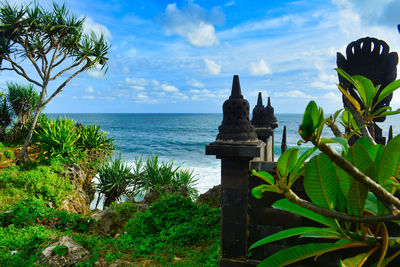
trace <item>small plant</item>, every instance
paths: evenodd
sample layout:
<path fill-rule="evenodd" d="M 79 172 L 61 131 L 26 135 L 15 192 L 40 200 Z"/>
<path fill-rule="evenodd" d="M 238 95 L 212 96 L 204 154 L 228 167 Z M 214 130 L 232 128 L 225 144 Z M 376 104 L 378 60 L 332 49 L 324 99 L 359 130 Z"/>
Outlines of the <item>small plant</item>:
<path fill-rule="evenodd" d="M 122 162 L 121 157 L 121 153 L 115 158 L 110 160 L 101 166 L 98 170 L 98 174 L 99 184 L 97 185 L 97 189 L 100 194 L 105 196 L 104 206 L 110 206 L 111 203 L 119 199 L 122 194 L 126 193 L 128 187 L 133 184 L 133 179 L 130 167 L 126 163 Z"/>
<path fill-rule="evenodd" d="M 65 245 L 58 245 L 60 246 L 56 246 L 53 251 L 54 254 L 59 256 L 63 256 L 67 254 L 68 252 L 68 247 Z"/>

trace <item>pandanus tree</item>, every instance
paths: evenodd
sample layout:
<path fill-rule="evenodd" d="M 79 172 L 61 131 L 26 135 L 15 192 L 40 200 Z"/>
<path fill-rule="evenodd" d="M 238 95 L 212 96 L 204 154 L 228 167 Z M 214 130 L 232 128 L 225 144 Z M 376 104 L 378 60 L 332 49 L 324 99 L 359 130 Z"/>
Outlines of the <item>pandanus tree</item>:
<path fill-rule="evenodd" d="M 13 71 L 40 88 L 40 95 L 33 120 L 20 155 L 21 160 L 29 160 L 27 152 L 39 116 L 44 107 L 57 95 L 61 92 L 70 81 L 80 73 L 93 68 L 99 68 L 104 71 L 108 60 L 107 55 L 110 47 L 102 35 L 98 36 L 94 33 L 85 34 L 83 30 L 85 18 L 79 19 L 67 9 L 65 5 L 53 4 L 51 9 L 47 10 L 36 3 L 26 6 L 13 6 L 6 2 L 0 7 L 0 70 L 8 70 Z M 61 80 L 57 84 L 56 80 Z"/>
<path fill-rule="evenodd" d="M 0 141 L 3 141 L 4 139 L 7 126 L 11 123 L 11 114 L 9 106 L 6 100 L 5 94 L 4 93 L 0 93 Z"/>
<path fill-rule="evenodd" d="M 8 91 L 7 96 L 7 100 L 12 107 L 14 112 L 17 117 L 17 122 L 16 124 L 18 128 L 22 128 L 29 119 L 31 114 L 37 106 L 39 99 L 39 95 L 34 89 L 32 83 L 26 86 L 15 83 L 8 83 L 7 85 Z"/>

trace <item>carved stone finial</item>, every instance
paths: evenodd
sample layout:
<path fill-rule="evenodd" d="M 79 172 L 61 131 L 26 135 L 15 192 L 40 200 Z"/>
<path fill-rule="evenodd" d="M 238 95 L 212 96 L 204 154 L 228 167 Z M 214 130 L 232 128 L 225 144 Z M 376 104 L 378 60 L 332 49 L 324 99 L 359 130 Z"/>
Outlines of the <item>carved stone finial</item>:
<path fill-rule="evenodd" d="M 243 94 L 242 96 L 241 89 L 239 80 L 239 76 L 238 75 L 234 75 L 233 79 L 231 95 L 229 98 L 230 99 L 243 99 Z"/>
<path fill-rule="evenodd" d="M 286 126 L 285 124 L 283 131 L 282 141 L 281 146 L 281 153 L 285 152 L 287 149 L 286 137 L 287 133 L 286 130 Z"/>
<path fill-rule="evenodd" d="M 388 139 L 388 143 L 393 137 L 393 132 L 392 125 L 391 124 L 389 128 Z"/>
<path fill-rule="evenodd" d="M 253 117 L 252 116 L 251 124 L 255 127 L 267 127 L 266 120 L 267 122 L 267 117 L 266 110 L 263 105 L 262 102 L 262 94 L 263 93 L 259 92 L 258 97 L 257 104 L 254 108 L 252 113 Z"/>
<path fill-rule="evenodd" d="M 268 126 L 274 129 L 278 127 L 278 123 L 276 117 L 274 115 L 274 109 L 271 105 L 270 101 L 270 97 L 268 97 L 268 103 L 265 109 L 266 109 L 266 121 Z"/>
<path fill-rule="evenodd" d="M 217 136 L 217 141 L 226 141 L 230 140 L 235 141 L 254 141 L 258 140 L 254 128 L 251 124 L 249 118 L 249 104 L 247 100 L 243 98 L 241 91 L 239 79 L 239 75 L 234 75 L 233 79 L 231 96 L 224 102 L 223 107 L 223 120 L 221 126 L 219 126 L 219 133 Z"/>

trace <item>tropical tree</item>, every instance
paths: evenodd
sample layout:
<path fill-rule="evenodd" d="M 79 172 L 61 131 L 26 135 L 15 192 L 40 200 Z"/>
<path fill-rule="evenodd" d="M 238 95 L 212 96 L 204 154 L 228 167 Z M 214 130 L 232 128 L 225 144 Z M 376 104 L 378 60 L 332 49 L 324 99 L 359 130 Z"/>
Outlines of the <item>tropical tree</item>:
<path fill-rule="evenodd" d="M 340 261 L 340 266 L 362 266 L 376 251 L 380 252 L 376 259 L 370 259 L 379 267 L 387 266 L 392 260 L 400 255 L 400 238 L 392 236 L 387 223 L 400 223 L 400 199 L 393 194 L 400 190 L 400 135 L 392 139 L 385 145 L 376 144 L 370 131 L 373 118 L 398 114 L 400 111 L 393 111 L 388 106 L 375 112 L 372 99 L 377 99 L 377 104 L 400 87 L 400 80 L 391 83 L 379 92 L 378 87 L 374 87 L 370 80 L 361 76 L 350 76 L 337 68 L 338 73 L 353 84 L 363 104 L 364 108 L 339 85 L 339 89 L 347 98 L 351 104 L 350 110 L 342 115 L 343 125 L 352 124 L 352 133 L 341 134 L 336 126 L 341 110 L 326 120 L 323 110 L 312 100 L 306 108 L 299 132 L 303 142 L 311 142 L 314 146 L 299 157 L 300 148 L 292 148 L 283 153 L 277 162 L 276 177 L 266 172 L 253 172 L 254 175 L 263 179 L 266 183 L 252 189 L 253 196 L 260 199 L 266 191 L 282 194 L 285 198 L 274 203 L 273 207 L 295 213 L 320 223 L 322 227 L 299 227 L 288 229 L 266 237 L 252 245 L 250 249 L 286 238 L 294 236 L 323 239 L 328 239 L 324 244 L 320 242 L 303 244 L 283 249 L 261 262 L 260 266 L 284 266 L 308 257 L 318 256 L 328 252 L 346 248 L 363 247 L 367 249 L 362 253 Z M 292 190 L 292 185 L 302 176 L 305 191 L 310 200 L 303 199 Z M 336 137 L 324 139 L 321 135 L 325 124 L 331 128 Z M 349 148 L 348 139 L 355 134 L 361 135 L 354 145 Z M 328 144 L 335 143 L 341 146 L 342 150 L 340 153 Z M 312 156 L 318 148 L 322 153 Z"/>
<path fill-rule="evenodd" d="M 6 100 L 5 94 L 4 93 L 0 93 L 0 141 L 3 141 L 4 139 L 7 126 L 11 123 L 11 114 L 9 106 Z"/>
<path fill-rule="evenodd" d="M 27 149 L 31 141 L 32 135 L 41 111 L 56 95 L 60 93 L 71 80 L 80 73 L 95 67 L 104 70 L 108 60 L 107 55 L 110 47 L 102 35 L 98 37 L 94 34 L 84 34 L 83 29 L 85 18 L 79 19 L 67 9 L 65 5 L 53 4 L 51 9 L 47 10 L 36 3 L 25 6 L 13 6 L 6 2 L 0 7 L 0 64 L 7 63 L 7 66 L 0 65 L 0 70 L 9 70 L 13 71 L 41 89 L 39 100 L 31 126 L 20 155 L 20 159 L 29 160 Z M 28 66 L 32 67 L 34 71 L 27 71 Z M 55 80 L 61 80 L 59 84 L 55 84 Z"/>
<path fill-rule="evenodd" d="M 39 101 L 39 95 L 34 89 L 32 83 L 26 86 L 15 83 L 7 83 L 8 92 L 6 97 L 14 112 L 17 117 L 17 128 L 22 128 L 29 119 L 31 114 L 37 106 Z"/>

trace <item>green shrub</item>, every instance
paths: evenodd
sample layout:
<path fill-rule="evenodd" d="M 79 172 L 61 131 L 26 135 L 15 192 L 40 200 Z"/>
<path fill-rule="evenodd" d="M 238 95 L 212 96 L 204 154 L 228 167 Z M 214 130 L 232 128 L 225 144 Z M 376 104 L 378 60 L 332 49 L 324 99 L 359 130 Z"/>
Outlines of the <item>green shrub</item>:
<path fill-rule="evenodd" d="M 151 190 L 158 190 L 165 186 L 170 186 L 174 187 L 176 191 L 180 190 L 181 186 L 187 186 L 189 195 L 194 198 L 199 193 L 195 187 L 197 180 L 194 176 L 192 171 L 187 169 L 183 170 L 180 170 L 180 166 L 175 167 L 173 162 L 160 162 L 158 156 L 159 155 L 151 155 L 145 159 L 141 158 L 135 158 L 134 176 L 137 182 L 136 183 L 135 194 L 141 194 L 149 192 Z"/>
<path fill-rule="evenodd" d="M 104 195 L 106 199 L 105 198 L 104 206 L 109 206 L 113 202 L 119 199 L 126 191 L 128 186 L 132 185 L 133 179 L 131 169 L 127 164 L 122 162 L 120 153 L 117 158 L 111 159 L 100 167 L 98 170 L 98 177 L 99 183 L 97 187 L 99 194 Z"/>
<path fill-rule="evenodd" d="M 80 149 L 85 150 L 96 152 L 103 152 L 106 154 L 108 154 L 115 149 L 113 144 L 114 138 L 107 138 L 105 131 L 100 131 L 100 127 L 96 125 L 86 125 L 85 127 L 81 127 L 78 131 L 79 133 L 79 137 L 76 144 Z"/>
<path fill-rule="evenodd" d="M 55 230 L 48 229 L 44 226 L 40 225 L 28 226 L 24 228 L 17 228 L 13 225 L 6 227 L 0 227 L 0 266 L 34 266 L 34 262 L 39 261 L 39 253 L 47 244 L 52 239 L 51 236 L 55 237 L 56 233 Z"/>
<path fill-rule="evenodd" d="M 44 160 L 57 159 L 66 163 L 77 162 L 84 158 L 84 153 L 77 147 L 76 143 L 80 136 L 79 133 L 75 127 L 75 122 L 71 119 L 58 117 L 56 120 L 53 120 L 43 117 L 39 122 L 40 128 L 35 131 L 35 144 L 41 149 L 41 153 L 38 159 L 42 161 Z"/>
<path fill-rule="evenodd" d="M 33 197 L 39 198 L 52 203 L 57 207 L 60 205 L 62 200 L 68 195 L 74 194 L 72 185 L 67 177 L 61 177 L 58 173 L 62 172 L 62 168 L 58 162 L 54 162 L 51 166 L 41 166 L 30 169 L 22 166 L 13 166 L 2 170 L 0 174 L 0 209 L 7 209 L 9 208 L 21 200 Z"/>
<path fill-rule="evenodd" d="M 61 256 L 66 255 L 68 252 L 68 247 L 64 245 L 58 245 L 60 246 L 56 246 L 53 251 L 56 255 Z"/>
<path fill-rule="evenodd" d="M 173 195 L 164 197 L 160 202 L 154 203 L 146 212 L 138 214 L 136 218 L 129 220 L 125 226 L 126 236 L 132 243 L 141 244 L 135 247 L 136 255 L 141 255 L 152 252 L 154 250 L 159 251 L 173 248 L 177 246 L 192 245 L 202 241 L 210 240 L 217 237 L 220 231 L 220 211 L 204 205 L 201 206 L 195 203 L 189 198 Z"/>
<path fill-rule="evenodd" d="M 71 229 L 77 232 L 88 232 L 93 225 L 95 221 L 90 217 L 79 214 L 72 213 L 62 210 L 57 210 L 47 207 L 44 201 L 36 198 L 30 198 L 25 200 L 21 201 L 6 213 L 0 213 L 0 227 L 8 227 L 9 225 L 13 225 L 18 228 L 26 227 L 37 224 L 41 224 L 45 226 L 63 231 Z"/>
<path fill-rule="evenodd" d="M 14 152 L 10 150 L 5 150 L 4 149 L 3 154 L 7 159 L 14 159 Z"/>

